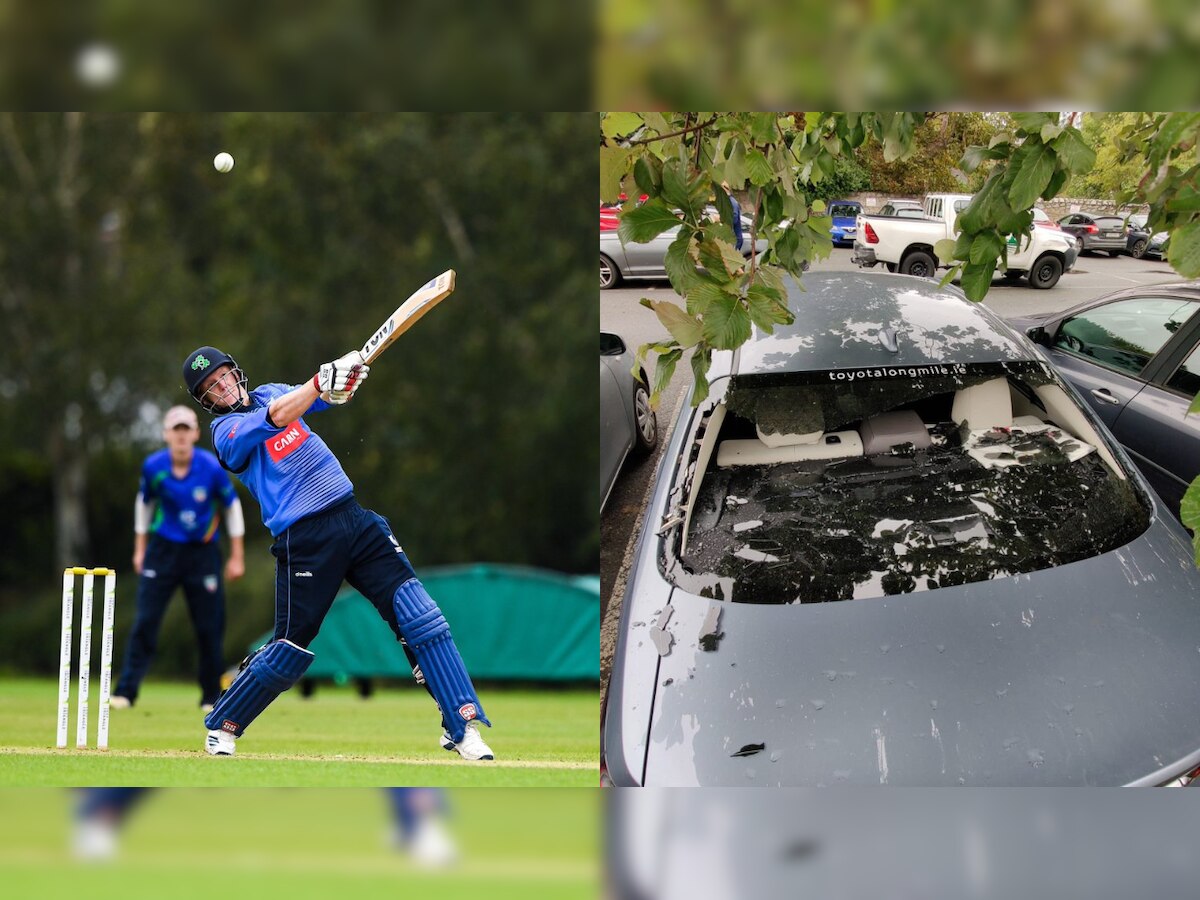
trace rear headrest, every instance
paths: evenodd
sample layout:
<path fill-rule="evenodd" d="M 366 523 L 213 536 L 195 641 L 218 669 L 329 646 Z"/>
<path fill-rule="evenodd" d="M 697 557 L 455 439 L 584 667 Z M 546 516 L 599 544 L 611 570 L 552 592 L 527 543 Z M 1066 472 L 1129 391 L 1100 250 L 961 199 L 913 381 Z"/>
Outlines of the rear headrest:
<path fill-rule="evenodd" d="M 957 425 L 965 423 L 970 430 L 979 430 L 997 427 L 1012 427 L 1013 417 L 1011 396 L 1007 380 L 1001 377 L 990 380 L 981 384 L 959 390 L 955 393 L 952 409 L 952 419 Z"/>
<path fill-rule="evenodd" d="M 789 446 L 815 444 L 821 439 L 823 432 L 819 431 L 801 434 L 775 433 L 765 433 L 760 426 L 756 424 L 756 430 L 759 440 L 768 447 L 772 448 L 784 446 Z"/>

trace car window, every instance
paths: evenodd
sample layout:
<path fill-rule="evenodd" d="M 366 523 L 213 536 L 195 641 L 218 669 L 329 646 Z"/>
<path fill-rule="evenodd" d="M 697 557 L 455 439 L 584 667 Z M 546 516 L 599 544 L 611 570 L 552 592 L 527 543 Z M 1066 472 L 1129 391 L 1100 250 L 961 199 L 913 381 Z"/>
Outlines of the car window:
<path fill-rule="evenodd" d="M 967 199 L 959 199 L 954 201 L 953 208 L 955 212 L 960 212 L 968 207 L 971 201 L 969 198 Z"/>
<path fill-rule="evenodd" d="M 845 204 L 833 204 L 829 210 L 830 217 L 856 217 L 860 211 L 859 207 L 855 205 Z"/>
<path fill-rule="evenodd" d="M 1193 397 L 1200 392 L 1200 347 L 1196 347 L 1189 355 L 1166 382 L 1166 387 L 1184 394 L 1189 398 Z"/>
<path fill-rule="evenodd" d="M 1119 217 L 1105 216 L 1095 218 L 1095 224 L 1101 228 L 1110 229 L 1124 229 L 1124 219 Z"/>
<path fill-rule="evenodd" d="M 1135 375 L 1139 374 L 1150 360 L 1195 312 L 1200 303 L 1166 298 L 1131 298 L 1102 305 L 1065 320 L 1056 333 L 1055 346 L 1076 355 L 1088 358 L 1104 366 Z"/>
<path fill-rule="evenodd" d="M 719 411 L 693 425 L 702 436 L 678 463 L 689 493 L 696 484 L 688 523 L 667 529 L 663 575 L 685 590 L 736 602 L 794 604 L 850 599 L 931 590 L 1034 571 L 1105 553 L 1130 541 L 1148 527 L 1148 509 L 1136 485 L 1046 364 L 1023 362 L 738 376 L 719 386 Z M 711 453 L 700 474 L 694 475 L 702 452 Z"/>

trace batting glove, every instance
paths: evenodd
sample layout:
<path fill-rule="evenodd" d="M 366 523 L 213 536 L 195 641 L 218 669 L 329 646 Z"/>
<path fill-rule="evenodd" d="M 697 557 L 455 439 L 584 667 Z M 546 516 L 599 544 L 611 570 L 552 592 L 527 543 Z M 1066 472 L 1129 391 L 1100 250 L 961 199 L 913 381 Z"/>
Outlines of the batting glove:
<path fill-rule="evenodd" d="M 355 350 L 331 362 L 323 364 L 311 382 L 319 392 L 345 392 L 351 390 L 369 375 L 369 367 L 364 363 L 360 352 Z"/>

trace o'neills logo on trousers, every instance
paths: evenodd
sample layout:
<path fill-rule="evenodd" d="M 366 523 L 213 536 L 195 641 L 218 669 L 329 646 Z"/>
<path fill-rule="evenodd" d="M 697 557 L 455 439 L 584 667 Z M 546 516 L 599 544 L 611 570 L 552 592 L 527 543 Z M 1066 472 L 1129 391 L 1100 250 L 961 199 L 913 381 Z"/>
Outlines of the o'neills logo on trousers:
<path fill-rule="evenodd" d="M 297 420 L 279 433 L 267 439 L 264 444 L 272 459 L 277 463 L 295 451 L 310 437 L 310 433 L 301 421 Z"/>

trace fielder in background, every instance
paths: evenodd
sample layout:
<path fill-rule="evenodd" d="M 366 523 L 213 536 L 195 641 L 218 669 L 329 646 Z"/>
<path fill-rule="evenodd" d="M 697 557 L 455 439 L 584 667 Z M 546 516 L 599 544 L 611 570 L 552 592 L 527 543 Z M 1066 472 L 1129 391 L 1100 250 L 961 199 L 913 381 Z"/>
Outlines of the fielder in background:
<path fill-rule="evenodd" d="M 246 376 L 232 357 L 207 345 L 188 355 L 182 371 L 189 394 L 212 415 L 213 442 L 221 464 L 238 476 L 260 504 L 264 523 L 275 538 L 271 553 L 276 557 L 275 624 L 273 640 L 247 659 L 237 677 L 206 718 L 206 752 L 215 755 L 234 755 L 235 740 L 278 695 L 293 686 L 309 667 L 314 655 L 308 650 L 344 579 L 375 606 L 403 647 L 417 679 L 435 699 L 442 718 L 441 746 L 470 761 L 495 758 L 476 727 L 480 721 L 490 726 L 441 611 L 423 587 L 385 518 L 357 504 L 351 483 L 332 451 L 301 416 L 348 403 L 370 373 L 358 350 L 323 365 L 312 378 L 297 386 L 270 382 L 248 391 Z"/>
<path fill-rule="evenodd" d="M 225 622 L 225 600 L 218 532 L 220 510 L 224 510 L 231 548 L 223 576 L 232 581 L 244 575 L 244 519 L 240 502 L 230 480 L 213 454 L 195 447 L 200 435 L 196 413 L 188 407 L 174 406 L 165 413 L 163 435 L 167 447 L 149 455 L 143 464 L 134 518 L 135 546 L 132 565 L 139 576 L 135 621 L 129 637 L 122 670 L 109 707 L 116 709 L 127 708 L 136 702 L 142 682 L 155 655 L 160 629 L 169 601 L 178 587 L 182 586 L 199 649 L 198 676 L 201 691 L 200 704 L 207 714 L 220 695 L 220 678 L 224 668 L 223 641 Z"/>

